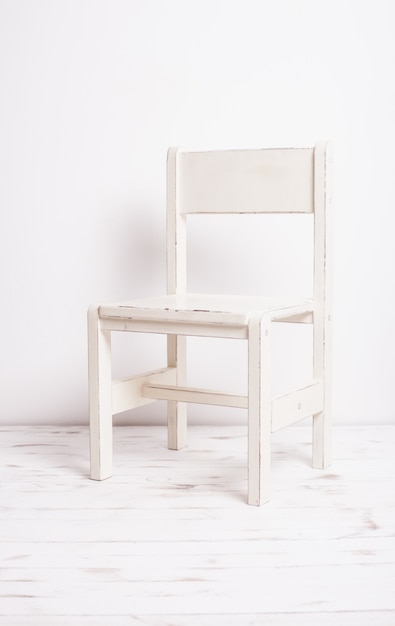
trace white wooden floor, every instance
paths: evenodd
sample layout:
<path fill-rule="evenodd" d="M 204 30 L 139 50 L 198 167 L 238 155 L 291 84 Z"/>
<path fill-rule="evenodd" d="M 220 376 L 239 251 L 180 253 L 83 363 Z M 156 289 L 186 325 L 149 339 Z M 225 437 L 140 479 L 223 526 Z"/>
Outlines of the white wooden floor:
<path fill-rule="evenodd" d="M 310 468 L 310 429 L 302 427 L 283 430 L 274 436 L 272 501 L 260 509 L 246 505 L 246 429 L 242 427 L 190 427 L 188 448 L 178 452 L 167 450 L 164 427 L 116 427 L 114 477 L 101 483 L 88 480 L 88 432 L 86 428 L 29 427 L 1 428 L 0 575 L 0 623 L 6 625 L 44 625 L 246 626 L 333 626 L 395 626 L 395 516 L 394 451 L 395 427 L 338 428 L 334 434 L 334 462 L 330 470 L 320 471 Z"/>

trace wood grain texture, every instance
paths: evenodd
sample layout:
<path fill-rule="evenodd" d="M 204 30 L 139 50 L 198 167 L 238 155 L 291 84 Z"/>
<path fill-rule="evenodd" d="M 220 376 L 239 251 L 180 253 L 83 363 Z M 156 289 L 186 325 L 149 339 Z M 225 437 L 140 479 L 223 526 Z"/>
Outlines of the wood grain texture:
<path fill-rule="evenodd" d="M 395 499 L 393 442 L 395 427 L 338 428 L 335 432 L 336 450 L 331 471 L 318 472 L 309 466 L 310 428 L 304 427 L 288 428 L 272 435 L 272 500 L 263 508 L 245 506 L 246 481 L 247 427 L 190 427 L 189 447 L 178 452 L 166 449 L 166 427 L 120 427 L 113 429 L 116 446 L 114 478 L 103 482 L 88 481 L 89 465 L 86 451 L 88 436 L 87 427 L 31 427 L 1 428 L 0 539 L 0 625 L 129 624 L 156 626 L 267 625 L 392 626 L 395 622 Z"/>

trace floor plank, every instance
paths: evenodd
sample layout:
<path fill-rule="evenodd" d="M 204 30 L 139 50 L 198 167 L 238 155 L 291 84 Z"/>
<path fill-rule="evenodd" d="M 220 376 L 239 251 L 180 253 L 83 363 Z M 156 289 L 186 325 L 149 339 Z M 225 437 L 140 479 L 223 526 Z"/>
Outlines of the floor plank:
<path fill-rule="evenodd" d="M 188 448 L 178 452 L 166 450 L 166 433 L 163 427 L 120 427 L 115 429 L 114 477 L 104 482 L 88 480 L 88 434 L 86 428 L 32 427 L 2 428 L 0 503 L 0 624 L 82 624 L 141 624 L 149 626 L 267 625 L 280 626 L 295 624 L 394 626 L 395 622 L 395 514 L 394 427 L 338 428 L 335 432 L 335 457 L 332 467 L 322 472 L 310 467 L 310 428 L 290 428 L 275 434 L 273 448 L 273 495 L 271 503 L 260 508 L 246 506 L 246 429 L 242 427 L 191 427 Z"/>

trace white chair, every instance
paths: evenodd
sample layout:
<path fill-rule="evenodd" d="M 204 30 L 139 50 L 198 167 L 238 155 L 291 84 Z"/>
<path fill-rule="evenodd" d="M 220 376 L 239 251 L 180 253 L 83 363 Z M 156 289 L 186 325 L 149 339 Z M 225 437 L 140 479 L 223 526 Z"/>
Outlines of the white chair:
<path fill-rule="evenodd" d="M 89 355 L 91 479 L 104 480 L 112 475 L 112 415 L 159 399 L 168 401 L 168 445 L 170 449 L 179 449 L 186 445 L 187 416 L 185 403 L 190 402 L 244 408 L 248 410 L 248 504 L 262 505 L 270 496 L 271 432 L 313 415 L 313 467 L 324 468 L 330 464 L 331 414 L 330 408 L 331 298 L 331 161 L 330 144 L 321 141 L 315 147 L 300 149 L 269 149 L 190 152 L 174 148 L 169 149 L 167 165 L 167 295 L 90 307 L 88 315 Z M 193 213 L 311 213 L 314 220 L 314 299 L 276 299 L 264 297 L 229 296 L 188 293 L 186 289 L 186 219 Z M 248 340 L 248 394 L 243 396 L 216 391 L 190 388 L 186 384 L 186 336 L 220 337 Z M 289 322 L 313 324 L 313 377 L 308 385 L 278 397 L 272 397 L 270 347 L 272 323 Z M 113 331 L 167 334 L 167 368 L 122 380 L 111 380 L 111 335 Z"/>

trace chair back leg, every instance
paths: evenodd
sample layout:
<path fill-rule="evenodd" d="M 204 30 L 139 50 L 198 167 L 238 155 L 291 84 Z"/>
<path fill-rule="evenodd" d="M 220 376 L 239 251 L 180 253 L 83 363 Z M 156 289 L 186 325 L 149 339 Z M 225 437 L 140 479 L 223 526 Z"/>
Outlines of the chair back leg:
<path fill-rule="evenodd" d="M 168 401 L 168 448 L 176 450 L 183 448 L 187 445 L 187 404 L 183 402 L 172 401 Z M 167 361 L 168 367 L 174 367 L 177 369 L 176 380 L 177 385 L 186 385 L 186 336 L 167 335 Z"/>

